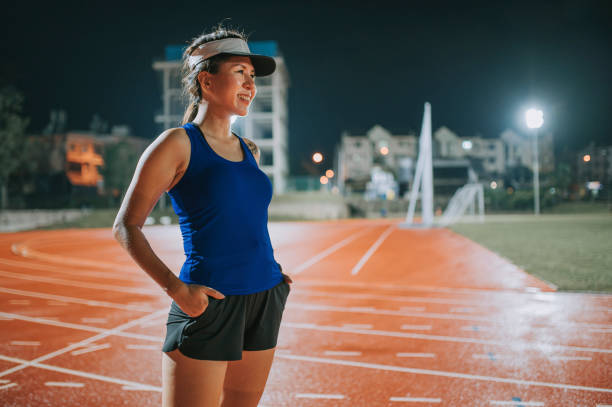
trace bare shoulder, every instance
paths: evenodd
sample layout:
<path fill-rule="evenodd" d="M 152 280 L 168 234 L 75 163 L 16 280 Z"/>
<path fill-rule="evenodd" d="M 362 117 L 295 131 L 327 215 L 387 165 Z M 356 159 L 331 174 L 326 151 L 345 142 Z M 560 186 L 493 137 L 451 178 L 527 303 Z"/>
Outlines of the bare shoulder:
<path fill-rule="evenodd" d="M 185 167 L 190 157 L 190 148 L 191 150 L 190 140 L 184 128 L 180 127 L 176 128 L 171 128 L 164 131 L 152 142 L 148 148 L 150 154 L 154 152 L 169 158 L 174 164 L 175 162 L 177 168 L 181 168 Z"/>
<path fill-rule="evenodd" d="M 243 139 L 247 145 L 254 156 L 258 155 L 259 153 L 259 149 L 257 145 L 251 140 L 245 137 L 243 137 Z"/>

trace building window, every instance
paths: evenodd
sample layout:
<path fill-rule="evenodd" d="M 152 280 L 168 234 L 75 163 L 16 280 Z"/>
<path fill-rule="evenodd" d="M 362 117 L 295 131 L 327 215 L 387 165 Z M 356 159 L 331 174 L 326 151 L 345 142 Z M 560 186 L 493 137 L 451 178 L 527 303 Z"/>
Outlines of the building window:
<path fill-rule="evenodd" d="M 274 162 L 273 161 L 273 151 L 263 150 L 260 149 L 260 165 L 263 166 L 273 166 Z"/>

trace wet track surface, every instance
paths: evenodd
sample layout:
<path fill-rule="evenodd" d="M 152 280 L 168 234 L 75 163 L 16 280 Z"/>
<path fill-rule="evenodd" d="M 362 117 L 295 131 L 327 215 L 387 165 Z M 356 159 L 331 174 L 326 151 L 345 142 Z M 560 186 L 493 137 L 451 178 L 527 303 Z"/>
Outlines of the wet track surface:
<path fill-rule="evenodd" d="M 397 220 L 353 220 L 337 222 L 281 222 L 268 225 L 276 258 L 293 279 L 272 370 L 260 406 L 612 406 L 612 295 L 559 293 L 501 257 L 448 229 L 410 230 L 396 228 Z M 0 235 L 0 398 L 2 406 L 78 406 L 89 405 L 156 406 L 161 404 L 161 347 L 170 300 L 113 239 L 109 229 L 38 231 Z M 178 226 L 156 226 L 143 229 L 155 251 L 170 268 L 178 271 L 184 258 Z"/>

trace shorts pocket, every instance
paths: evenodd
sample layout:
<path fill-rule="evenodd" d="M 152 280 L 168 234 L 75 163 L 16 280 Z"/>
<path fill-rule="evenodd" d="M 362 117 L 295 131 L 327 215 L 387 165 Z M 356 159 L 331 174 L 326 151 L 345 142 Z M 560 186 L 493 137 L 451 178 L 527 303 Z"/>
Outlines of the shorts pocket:
<path fill-rule="evenodd" d="M 189 336 L 201 329 L 205 328 L 207 326 L 213 321 L 214 321 L 217 314 L 216 309 L 220 300 L 209 296 L 209 302 L 206 308 L 203 313 L 196 317 L 189 317 L 189 321 L 185 325 L 183 328 L 181 341 L 181 343 L 185 336 Z"/>

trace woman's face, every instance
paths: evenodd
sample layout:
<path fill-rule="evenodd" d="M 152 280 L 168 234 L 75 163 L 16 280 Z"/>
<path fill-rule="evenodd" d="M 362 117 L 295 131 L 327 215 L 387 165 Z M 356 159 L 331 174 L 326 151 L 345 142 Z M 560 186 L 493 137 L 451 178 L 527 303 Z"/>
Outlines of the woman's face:
<path fill-rule="evenodd" d="M 243 116 L 247 115 L 249 106 L 256 93 L 256 87 L 254 81 L 255 71 L 250 59 L 248 56 L 232 56 L 220 64 L 217 74 L 211 74 L 207 72 L 201 72 L 199 76 L 201 88 L 203 91 L 204 98 L 208 101 L 208 108 L 229 115 L 238 115 Z"/>

